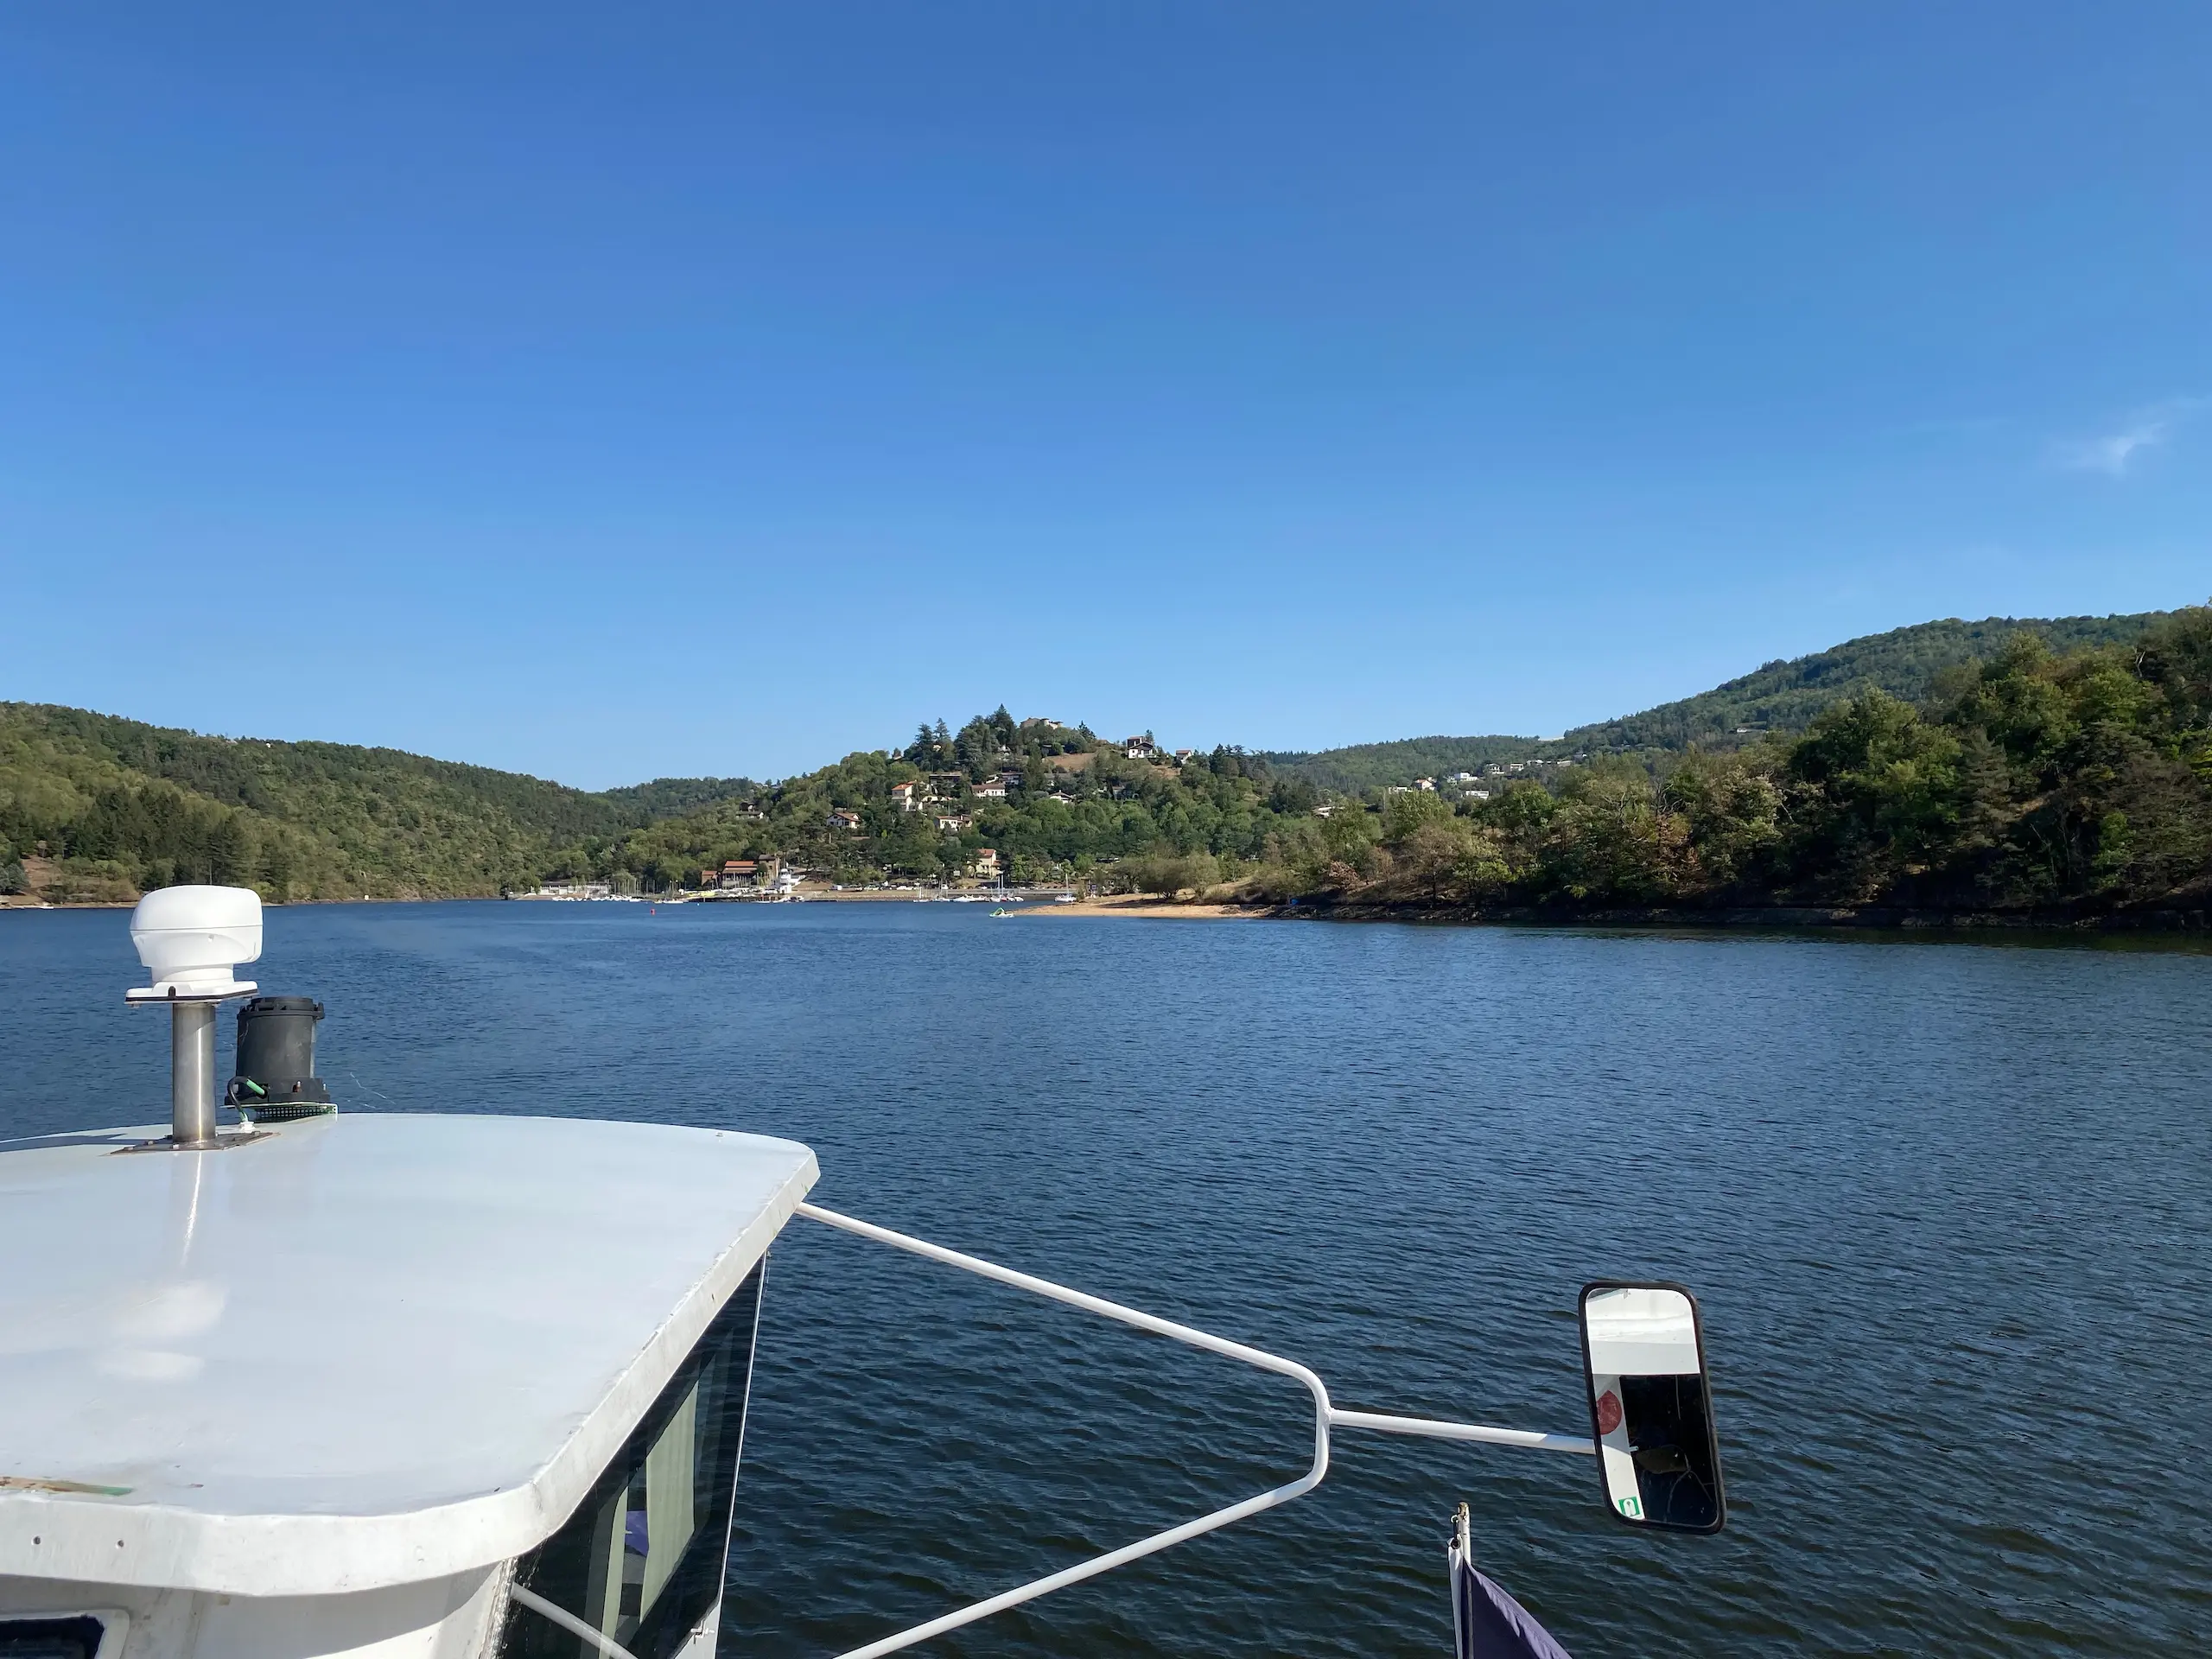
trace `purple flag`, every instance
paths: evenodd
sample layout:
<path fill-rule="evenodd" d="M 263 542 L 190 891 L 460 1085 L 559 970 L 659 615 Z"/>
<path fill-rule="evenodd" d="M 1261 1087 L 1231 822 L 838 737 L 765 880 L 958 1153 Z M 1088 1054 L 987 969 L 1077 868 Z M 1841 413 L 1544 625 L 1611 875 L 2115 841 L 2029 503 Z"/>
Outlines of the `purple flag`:
<path fill-rule="evenodd" d="M 1509 1592 L 1475 1568 L 1471 1560 L 1468 1510 L 1462 1503 L 1454 1518 L 1454 1533 L 1448 1554 L 1452 1598 L 1456 1659 L 1571 1659 L 1570 1656 Z"/>

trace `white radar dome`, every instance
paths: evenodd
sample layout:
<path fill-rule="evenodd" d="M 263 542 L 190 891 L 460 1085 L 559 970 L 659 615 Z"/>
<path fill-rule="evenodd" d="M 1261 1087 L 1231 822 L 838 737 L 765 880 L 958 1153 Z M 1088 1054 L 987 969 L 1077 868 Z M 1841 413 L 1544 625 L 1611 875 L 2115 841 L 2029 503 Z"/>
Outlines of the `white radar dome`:
<path fill-rule="evenodd" d="M 136 906 L 130 931 L 138 955 L 156 982 L 149 988 L 135 988 L 128 994 L 134 1000 L 223 997 L 252 991 L 254 985 L 234 979 L 235 966 L 258 959 L 263 944 L 262 904 L 257 893 L 249 888 L 198 885 L 168 887 L 147 893 Z"/>

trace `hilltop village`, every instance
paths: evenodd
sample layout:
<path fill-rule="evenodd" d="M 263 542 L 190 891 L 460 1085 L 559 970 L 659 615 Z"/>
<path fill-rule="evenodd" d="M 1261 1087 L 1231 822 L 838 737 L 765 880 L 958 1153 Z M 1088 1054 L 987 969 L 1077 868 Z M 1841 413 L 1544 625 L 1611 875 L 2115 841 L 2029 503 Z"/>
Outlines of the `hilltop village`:
<path fill-rule="evenodd" d="M 1112 742 L 1049 717 L 1017 721 L 1003 709 L 951 731 L 943 722 L 924 728 L 901 749 L 855 753 L 831 767 L 634 831 L 602 849 L 586 846 L 545 885 L 606 882 L 610 891 L 744 896 L 793 891 L 802 881 L 849 887 L 885 883 L 991 887 L 1106 881 L 1109 868 L 1159 850 L 1214 861 L 1194 874 L 1218 880 L 1224 858 L 1254 860 L 1293 817 L 1311 817 L 1326 804 L 1307 785 L 1274 781 L 1261 761 L 1237 750 L 1169 750 L 1147 733 Z"/>
<path fill-rule="evenodd" d="M 1349 796 L 1325 796 L 1300 779 L 1276 776 L 1264 760 L 1239 748 L 1168 749 L 1147 732 L 1112 741 L 1047 717 L 1016 720 L 1002 708 L 958 729 L 925 725 L 902 749 L 855 753 L 832 768 L 632 834 L 598 859 L 591 848 L 545 882 L 546 897 L 662 893 L 690 898 L 789 896 L 805 889 L 1080 886 L 1099 892 L 1205 889 L 1245 877 L 1272 854 L 1302 846 L 1325 863 L 1342 855 L 1358 860 L 1395 797 L 1423 796 L 1440 815 L 1488 799 L 1506 784 L 1560 772 L 1576 759 L 1509 762 Z"/>
<path fill-rule="evenodd" d="M 885 868 L 859 881 L 859 891 L 905 891 L 924 885 L 963 888 L 997 888 L 1009 884 L 1084 887 L 1110 891 L 1125 887 L 1106 862 L 1079 851 L 1065 861 L 1024 859 L 1020 868 L 995 845 L 969 846 L 967 838 L 988 833 L 978 828 L 979 817 L 1027 840 L 1010 816 L 988 812 L 993 803 L 1024 803 L 1025 772 L 1008 766 L 979 781 L 957 770 L 893 783 L 887 792 L 893 810 L 918 814 L 961 860 L 955 868 L 940 855 L 938 870 Z M 802 868 L 773 853 L 725 859 L 701 868 L 693 881 L 678 885 L 668 896 L 691 899 L 790 898 L 812 892 L 851 890 L 849 884 Z M 1542 775 L 1546 763 L 1515 761 L 1487 765 L 1481 774 L 1465 771 L 1442 780 L 1426 777 L 1376 791 L 1383 797 L 1425 791 L 1447 801 L 1482 801 L 1514 778 Z M 1242 753 L 1224 751 L 1221 759 L 1189 749 L 1163 751 L 1147 736 L 1132 736 L 1118 744 L 1123 759 L 1176 772 L 1196 766 L 1211 772 L 1232 756 L 1255 779 L 1266 776 L 1262 763 Z M 584 899 L 643 894 L 642 882 L 563 876 L 548 881 L 528 897 Z M 1086 753 L 1053 757 L 1041 801 L 1065 809 L 1077 807 L 1084 798 L 1074 780 L 1091 758 Z M 830 834 L 865 841 L 872 833 L 871 817 L 863 809 L 832 807 L 826 816 Z M 1345 804 L 1323 799 L 1310 808 L 1316 819 L 1329 820 Z M 1126 779 L 1105 788 L 1109 800 L 1128 800 L 1135 791 Z M 832 859 L 830 875 L 855 875 L 851 859 Z M 767 814 L 753 807 L 731 815 L 766 823 Z M 1573 758 L 1561 758 L 1550 770 L 1574 765 Z"/>

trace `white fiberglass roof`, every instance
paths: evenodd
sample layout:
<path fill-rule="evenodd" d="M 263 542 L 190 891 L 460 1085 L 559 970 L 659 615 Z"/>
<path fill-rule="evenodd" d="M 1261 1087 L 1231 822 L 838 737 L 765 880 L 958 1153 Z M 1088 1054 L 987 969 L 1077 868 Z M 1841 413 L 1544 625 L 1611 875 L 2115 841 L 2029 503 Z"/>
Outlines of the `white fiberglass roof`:
<path fill-rule="evenodd" d="M 1680 1290 L 1652 1287 L 1622 1287 L 1592 1293 L 1585 1305 L 1587 1346 L 1592 1374 L 1615 1376 L 1697 1376 L 1702 1371 L 1693 1304 Z"/>
<path fill-rule="evenodd" d="M 556 1529 L 817 1178 L 813 1154 L 798 1143 L 742 1134 L 609 1122 L 473 1116 L 346 1115 L 280 1125 L 270 1140 L 213 1153 L 118 1152 L 159 1130 L 122 1130 L 0 1143 L 0 1573 L 251 1595 L 324 1593 L 437 1577 L 519 1554 Z"/>

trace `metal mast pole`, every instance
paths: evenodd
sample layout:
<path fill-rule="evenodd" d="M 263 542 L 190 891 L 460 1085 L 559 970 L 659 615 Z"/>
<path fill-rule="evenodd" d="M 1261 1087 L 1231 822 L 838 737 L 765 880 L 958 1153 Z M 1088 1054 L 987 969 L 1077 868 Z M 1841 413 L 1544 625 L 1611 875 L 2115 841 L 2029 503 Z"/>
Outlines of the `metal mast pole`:
<path fill-rule="evenodd" d="M 172 1007 L 172 1142 L 180 1148 L 208 1146 L 216 1140 L 215 1071 L 215 1006 L 213 1002 L 176 1001 Z"/>

